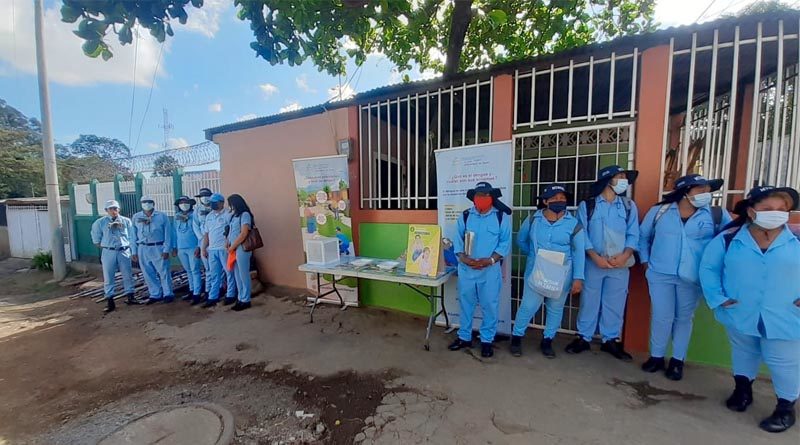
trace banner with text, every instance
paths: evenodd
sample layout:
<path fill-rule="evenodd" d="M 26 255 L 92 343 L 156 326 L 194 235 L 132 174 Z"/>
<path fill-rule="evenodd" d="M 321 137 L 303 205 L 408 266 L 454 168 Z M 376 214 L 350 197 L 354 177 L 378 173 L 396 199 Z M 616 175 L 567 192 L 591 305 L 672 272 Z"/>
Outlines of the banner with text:
<path fill-rule="evenodd" d="M 350 213 L 348 160 L 346 156 L 328 156 L 293 160 L 297 198 L 304 253 L 306 248 L 306 241 L 319 237 L 338 238 L 340 257 L 354 256 L 354 247 L 352 243 L 352 225 Z M 358 306 L 357 279 L 350 278 L 337 282 L 337 287 L 346 305 Z M 319 291 L 317 287 L 316 274 L 307 274 L 307 287 L 315 292 Z M 321 285 L 324 291 L 332 288 L 331 276 L 324 276 Z M 319 301 L 339 304 L 338 298 L 334 295 L 329 295 Z"/>
<path fill-rule="evenodd" d="M 458 236 L 457 227 L 458 219 L 463 217 L 463 211 L 474 205 L 466 197 L 467 191 L 475 187 L 476 183 L 486 181 L 502 191 L 502 201 L 510 207 L 513 202 L 513 179 L 512 175 L 513 161 L 513 149 L 511 141 L 505 141 L 436 151 L 438 206 L 438 222 L 441 227 L 445 252 L 444 256 L 448 267 L 458 264 L 454 254 L 451 240 Z M 501 293 L 498 314 L 498 333 L 510 334 L 512 329 L 511 308 L 510 261 L 503 261 L 503 287 Z M 458 302 L 457 279 L 451 279 L 445 286 L 445 304 L 448 316 L 452 324 L 458 324 L 460 310 Z M 483 318 L 479 307 L 474 314 L 473 328 L 477 330 Z M 437 318 L 437 324 L 444 325 L 444 316 Z M 505 219 L 512 215 L 503 215 Z"/>

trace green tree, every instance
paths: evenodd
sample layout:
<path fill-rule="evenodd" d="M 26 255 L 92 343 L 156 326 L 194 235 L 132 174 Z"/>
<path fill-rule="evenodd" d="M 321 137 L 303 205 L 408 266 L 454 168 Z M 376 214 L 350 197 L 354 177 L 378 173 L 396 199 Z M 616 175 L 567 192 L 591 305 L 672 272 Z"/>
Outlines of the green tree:
<path fill-rule="evenodd" d="M 0 199 L 22 197 L 41 196 L 45 195 L 45 186 L 41 146 L 33 145 L 29 142 L 30 136 L 26 131 L 0 129 Z"/>
<path fill-rule="evenodd" d="M 159 177 L 157 176 L 165 177 L 172 176 L 175 171 L 181 167 L 180 163 L 172 156 L 168 154 L 164 154 L 155 159 L 153 166 L 153 177 Z"/>
<path fill-rule="evenodd" d="M 99 136 L 91 134 L 87 135 L 83 134 L 66 147 L 70 155 L 79 157 L 88 156 L 94 156 L 107 159 L 116 160 L 127 158 L 131 156 L 130 148 L 124 143 L 117 139 Z"/>
<path fill-rule="evenodd" d="M 304 0 L 233 0 L 239 19 L 249 21 L 255 39 L 249 45 L 257 55 L 272 64 L 299 65 L 310 59 L 317 68 L 332 75 L 345 74 L 346 61 L 352 58 L 359 67 L 370 53 L 378 51 L 384 54 L 402 71 L 410 70 L 414 62 L 422 69 L 430 69 L 451 75 L 461 70 L 483 67 L 489 64 L 532 56 L 582 45 L 591 42 L 653 29 L 654 0 Z M 187 8 L 202 8 L 203 0 L 98 1 L 94 0 L 62 0 L 61 16 L 63 21 L 78 24 L 74 33 L 84 40 L 83 51 L 87 56 L 109 58 L 113 56 L 105 38 L 112 32 L 123 45 L 133 42 L 132 28 L 137 24 L 148 30 L 160 43 L 174 34 L 172 26 L 176 20 L 183 25 L 188 21 Z"/>

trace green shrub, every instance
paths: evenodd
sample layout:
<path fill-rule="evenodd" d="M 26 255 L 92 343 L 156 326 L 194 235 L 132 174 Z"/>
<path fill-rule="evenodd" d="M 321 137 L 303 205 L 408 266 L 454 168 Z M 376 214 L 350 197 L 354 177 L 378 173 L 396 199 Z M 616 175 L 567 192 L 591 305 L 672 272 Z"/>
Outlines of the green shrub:
<path fill-rule="evenodd" d="M 35 255 L 32 260 L 32 267 L 38 270 L 43 271 L 51 271 L 52 269 L 53 261 L 51 252 L 41 252 L 41 251 Z"/>

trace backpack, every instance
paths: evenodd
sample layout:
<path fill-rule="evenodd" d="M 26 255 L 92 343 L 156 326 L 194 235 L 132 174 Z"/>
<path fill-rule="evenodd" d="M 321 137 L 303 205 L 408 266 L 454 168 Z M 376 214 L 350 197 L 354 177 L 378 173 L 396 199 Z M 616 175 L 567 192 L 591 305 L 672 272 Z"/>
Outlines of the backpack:
<path fill-rule="evenodd" d="M 592 197 L 592 198 L 585 200 L 587 211 L 587 223 L 591 220 L 596 206 L 596 197 Z M 626 196 L 620 196 L 622 200 L 625 207 L 626 213 L 626 221 L 630 216 L 632 208 L 632 200 Z"/>
<path fill-rule="evenodd" d="M 722 219 L 722 208 L 719 206 L 711 206 L 710 208 L 714 225 L 714 231 L 715 235 L 719 233 Z M 655 231 L 656 225 L 660 219 L 668 210 L 672 203 L 666 203 L 661 205 L 656 214 L 654 219 L 653 226 L 653 230 L 651 234 L 650 239 L 651 243 L 655 236 Z"/>

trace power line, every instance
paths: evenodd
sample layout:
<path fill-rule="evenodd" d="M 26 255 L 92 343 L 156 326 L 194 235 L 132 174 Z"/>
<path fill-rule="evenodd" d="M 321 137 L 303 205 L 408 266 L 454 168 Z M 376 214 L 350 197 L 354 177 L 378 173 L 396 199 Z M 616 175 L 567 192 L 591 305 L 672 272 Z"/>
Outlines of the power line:
<path fill-rule="evenodd" d="M 134 54 L 134 60 L 132 82 L 132 91 L 131 106 L 129 118 L 128 146 L 130 147 L 131 143 L 133 120 L 134 106 L 135 102 L 136 82 L 136 75 L 138 54 L 139 38 L 138 30 L 136 28 L 132 29 L 136 36 L 136 40 Z"/>
<path fill-rule="evenodd" d="M 151 84 L 147 102 L 146 106 L 140 125 L 139 130 L 134 148 L 135 152 L 138 148 L 138 146 L 142 130 L 146 116 L 148 112 L 152 97 L 153 90 L 160 63 L 162 56 L 165 41 L 161 44 Z"/>
<path fill-rule="evenodd" d="M 699 22 L 702 18 L 714 4 L 717 1 L 715 0 L 711 0 L 709 4 L 698 17 L 695 21 L 695 22 Z"/>

